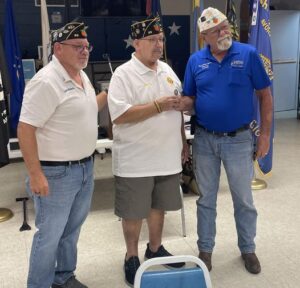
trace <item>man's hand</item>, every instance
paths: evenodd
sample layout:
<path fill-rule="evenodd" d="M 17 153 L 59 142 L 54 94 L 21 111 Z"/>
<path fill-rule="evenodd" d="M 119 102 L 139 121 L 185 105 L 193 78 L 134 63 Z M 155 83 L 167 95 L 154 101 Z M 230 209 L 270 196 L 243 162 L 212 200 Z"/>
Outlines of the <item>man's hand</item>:
<path fill-rule="evenodd" d="M 41 172 L 29 177 L 30 179 L 30 188 L 32 192 L 33 193 L 42 196 L 47 196 L 49 193 L 49 188 L 47 179 L 43 173 Z"/>
<path fill-rule="evenodd" d="M 183 165 L 186 161 L 188 161 L 190 154 L 190 148 L 187 142 L 185 141 L 183 144 L 182 152 L 181 155 Z"/>
<path fill-rule="evenodd" d="M 175 109 L 178 111 L 191 111 L 193 109 L 194 105 L 194 101 L 195 97 L 193 96 L 183 96 L 179 98 L 180 101 L 178 103 Z"/>
<path fill-rule="evenodd" d="M 162 112 L 164 111 L 175 110 L 178 105 L 179 105 L 180 101 L 180 97 L 176 96 L 162 96 L 164 97 L 157 98 L 156 101 L 158 104 Z"/>
<path fill-rule="evenodd" d="M 257 144 L 256 159 L 265 157 L 268 153 L 270 146 L 270 136 L 268 135 L 261 134 L 258 138 L 257 140 Z"/>

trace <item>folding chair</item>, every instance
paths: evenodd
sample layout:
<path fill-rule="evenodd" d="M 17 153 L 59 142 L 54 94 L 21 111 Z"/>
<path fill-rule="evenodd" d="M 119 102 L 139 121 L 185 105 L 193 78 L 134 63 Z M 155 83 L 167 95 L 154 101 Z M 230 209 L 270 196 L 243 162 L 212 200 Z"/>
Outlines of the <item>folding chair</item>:
<path fill-rule="evenodd" d="M 182 205 L 181 212 L 181 217 L 182 227 L 182 231 L 183 237 L 186 237 L 186 231 L 185 216 L 184 201 L 183 192 L 180 184 L 180 193 Z"/>
<path fill-rule="evenodd" d="M 198 258 L 194 256 L 188 255 L 183 255 L 179 256 L 172 256 L 166 257 L 154 258 L 147 260 L 141 264 L 137 271 L 135 278 L 134 284 L 134 288 L 211 288 L 212 286 L 209 273 L 207 268 L 205 264 Z M 179 262 L 191 262 L 197 265 L 196 267 L 186 268 L 184 267 L 179 269 L 146 271 L 149 268 L 156 265 L 163 265 L 167 263 L 176 263 Z"/>

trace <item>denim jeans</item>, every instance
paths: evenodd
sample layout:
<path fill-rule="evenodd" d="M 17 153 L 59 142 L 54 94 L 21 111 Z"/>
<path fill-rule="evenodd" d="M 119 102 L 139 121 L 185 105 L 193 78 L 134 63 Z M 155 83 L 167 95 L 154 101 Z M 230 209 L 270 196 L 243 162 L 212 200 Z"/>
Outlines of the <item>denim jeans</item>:
<path fill-rule="evenodd" d="M 221 163 L 223 163 L 226 173 L 233 203 L 235 220 L 238 237 L 238 247 L 242 253 L 249 253 L 255 251 L 255 245 L 254 240 L 256 233 L 257 212 L 254 206 L 251 187 L 251 183 L 253 172 L 253 162 L 252 158 L 253 152 L 253 147 L 252 132 L 248 130 L 237 133 L 235 137 L 225 136 L 218 136 L 208 133 L 197 126 L 193 143 L 193 167 L 196 179 L 202 196 L 197 201 L 197 226 L 198 240 L 197 242 L 199 251 L 208 252 L 212 252 L 215 245 L 216 227 L 216 218 L 217 214 L 216 205 L 220 179 Z"/>
<path fill-rule="evenodd" d="M 29 273 L 27 282 L 28 288 L 49 288 L 53 283 L 58 284 L 63 284 L 72 276 L 76 268 L 77 256 L 77 244 L 81 227 L 89 212 L 94 185 L 93 174 L 93 160 L 88 161 L 88 162 L 66 166 L 43 166 L 42 168 L 48 181 L 49 187 L 49 196 L 43 197 L 32 194 L 29 188 L 29 179 L 27 179 L 27 191 L 34 201 L 35 213 L 35 223 L 37 230 L 34 236 L 31 251 L 29 267 Z"/>

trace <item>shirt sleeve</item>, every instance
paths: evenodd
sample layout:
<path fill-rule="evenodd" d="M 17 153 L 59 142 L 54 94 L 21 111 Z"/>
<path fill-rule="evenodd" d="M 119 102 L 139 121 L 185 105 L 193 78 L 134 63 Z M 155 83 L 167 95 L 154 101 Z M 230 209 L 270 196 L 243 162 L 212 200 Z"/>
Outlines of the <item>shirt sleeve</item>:
<path fill-rule="evenodd" d="M 185 72 L 183 87 L 183 95 L 191 96 L 195 96 L 196 94 L 196 86 L 194 74 L 193 67 L 193 60 L 192 56 L 191 56 L 188 61 Z"/>
<path fill-rule="evenodd" d="M 126 112 L 132 105 L 129 100 L 129 99 L 133 97 L 133 91 L 130 87 L 129 83 L 125 86 L 126 78 L 119 73 L 116 70 L 115 72 L 111 79 L 109 87 L 108 100 L 108 104 L 111 117 L 112 121 L 113 121 Z"/>
<path fill-rule="evenodd" d="M 271 82 L 265 68 L 261 58 L 258 53 L 256 49 L 255 48 L 251 54 L 250 53 L 251 72 L 253 85 L 256 90 L 260 90 L 265 88 L 271 85 Z"/>
<path fill-rule="evenodd" d="M 32 79 L 27 85 L 25 89 L 22 105 L 20 117 L 20 121 L 31 125 L 37 127 L 43 127 L 44 125 L 54 112 L 57 107 L 59 103 L 59 97 L 50 83 L 46 81 L 41 81 L 38 79 Z"/>

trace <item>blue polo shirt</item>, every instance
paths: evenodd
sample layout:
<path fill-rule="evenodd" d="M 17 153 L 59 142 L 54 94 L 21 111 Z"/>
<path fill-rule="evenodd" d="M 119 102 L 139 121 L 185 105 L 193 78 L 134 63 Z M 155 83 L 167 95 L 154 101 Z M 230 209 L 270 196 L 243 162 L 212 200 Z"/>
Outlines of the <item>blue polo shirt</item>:
<path fill-rule="evenodd" d="M 234 42 L 226 55 L 220 63 L 213 57 L 208 46 L 190 56 L 186 69 L 185 74 L 183 91 L 184 95 L 195 96 L 195 107 L 197 123 L 204 126 L 209 130 L 221 132 L 229 132 L 248 124 L 254 119 L 253 100 L 253 95 L 254 89 L 259 90 L 270 86 L 270 81 L 262 62 L 255 48 L 247 44 Z"/>

